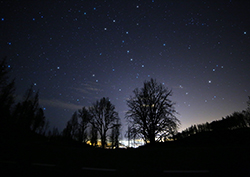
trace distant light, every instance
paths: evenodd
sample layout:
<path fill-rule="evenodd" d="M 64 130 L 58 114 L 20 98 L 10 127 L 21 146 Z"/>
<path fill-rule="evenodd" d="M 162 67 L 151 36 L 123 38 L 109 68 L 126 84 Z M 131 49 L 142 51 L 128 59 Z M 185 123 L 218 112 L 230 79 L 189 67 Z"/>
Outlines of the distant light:
<path fill-rule="evenodd" d="M 46 109 L 44 106 L 43 110 L 45 111 Z"/>
<path fill-rule="evenodd" d="M 211 81 L 211 80 L 209 80 L 208 82 L 210 85 Z"/>
<path fill-rule="evenodd" d="M 8 46 L 9 45 L 13 44 L 11 42 L 7 42 Z"/>
<path fill-rule="evenodd" d="M 163 45 L 164 46 L 166 46 L 165 42 Z"/>
<path fill-rule="evenodd" d="M 4 18 L 1 18 L 1 21 L 4 21 Z"/>
<path fill-rule="evenodd" d="M 113 22 L 116 22 L 114 19 Z"/>
<path fill-rule="evenodd" d="M 96 10 L 95 6 L 93 9 L 94 10 Z"/>
<path fill-rule="evenodd" d="M 246 32 L 244 32 L 244 35 L 246 35 Z M 3 20 L 2 19 L 2 21 L 3 21 Z"/>
<path fill-rule="evenodd" d="M 59 70 L 60 68 L 58 65 L 57 69 Z"/>
<path fill-rule="evenodd" d="M 35 21 L 35 18 L 33 18 L 33 21 Z"/>
<path fill-rule="evenodd" d="M 104 30 L 107 30 L 107 28 L 104 28 Z"/>
<path fill-rule="evenodd" d="M 125 33 L 128 34 L 128 32 Z"/>
<path fill-rule="evenodd" d="M 95 81 L 98 82 L 98 80 Z"/>
<path fill-rule="evenodd" d="M 128 53 L 131 51 L 127 50 L 127 54 Z"/>
<path fill-rule="evenodd" d="M 131 61 L 133 61 L 132 57 L 130 60 Z"/>
<path fill-rule="evenodd" d="M 38 84 L 34 83 L 34 87 L 35 86 Z"/>
<path fill-rule="evenodd" d="M 141 66 L 144 67 L 144 65 Z"/>

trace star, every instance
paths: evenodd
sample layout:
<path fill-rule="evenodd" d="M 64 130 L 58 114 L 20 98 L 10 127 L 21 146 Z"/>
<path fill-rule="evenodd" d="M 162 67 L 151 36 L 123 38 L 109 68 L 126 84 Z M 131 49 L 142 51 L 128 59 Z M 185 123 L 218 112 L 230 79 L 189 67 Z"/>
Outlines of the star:
<path fill-rule="evenodd" d="M 144 81 L 155 79 L 174 93 L 170 99 L 178 105 L 178 112 L 183 116 L 177 115 L 183 125 L 178 131 L 198 122 L 209 122 L 220 117 L 245 108 L 245 103 L 249 95 L 250 81 L 249 59 L 250 51 L 246 49 L 249 43 L 248 29 L 249 19 L 244 17 L 250 16 L 249 3 L 234 1 L 235 3 L 225 2 L 225 7 L 234 11 L 226 10 L 221 17 L 222 9 L 221 4 L 202 3 L 204 1 L 197 1 L 195 6 L 191 3 L 185 3 L 185 8 L 180 8 L 184 4 L 176 0 L 175 3 L 152 0 L 131 3 L 127 1 L 118 0 L 105 2 L 97 1 L 91 3 L 68 1 L 53 1 L 53 6 L 48 2 L 39 3 L 35 0 L 32 7 L 23 2 L 16 5 L 14 1 L 1 1 L 1 8 L 6 9 L 11 8 L 11 14 L 6 10 L 0 13 L 1 32 L 4 36 L 0 52 L 3 56 L 7 55 L 6 69 L 10 70 L 9 80 L 16 78 L 16 95 L 19 99 L 31 84 L 36 90 L 40 90 L 39 98 L 43 104 L 41 108 L 46 108 L 46 117 L 51 123 L 50 127 L 57 127 L 62 131 L 74 112 L 81 106 L 90 106 L 101 97 L 108 97 L 117 109 L 123 125 L 126 125 L 125 114 L 128 109 L 125 99 L 133 95 L 133 89 L 142 89 Z M 56 99 L 60 104 L 53 104 Z M 230 18 L 234 15 L 238 18 Z M 230 24 L 228 21 L 223 19 L 230 19 Z M 224 109 L 214 109 L 215 107 Z M 126 132 L 123 130 L 122 135 Z"/>

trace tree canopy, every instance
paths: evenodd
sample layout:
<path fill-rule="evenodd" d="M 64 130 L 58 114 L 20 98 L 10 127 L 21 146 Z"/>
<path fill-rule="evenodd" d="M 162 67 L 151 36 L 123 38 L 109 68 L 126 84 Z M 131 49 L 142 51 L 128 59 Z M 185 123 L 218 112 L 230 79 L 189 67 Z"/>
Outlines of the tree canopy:
<path fill-rule="evenodd" d="M 23 98 L 23 101 L 15 104 L 15 80 L 9 81 L 9 73 L 11 69 L 9 65 L 8 66 L 5 57 L 0 63 L 0 114 L 1 112 L 0 121 L 0 130 L 2 138 L 10 139 L 15 138 L 13 139 L 27 138 L 31 133 L 36 134 L 42 134 L 44 135 L 47 130 L 49 124 L 44 115 L 43 109 L 39 107 L 39 93 L 34 91 L 32 86 L 29 88 Z"/>
<path fill-rule="evenodd" d="M 147 143 L 153 143 L 166 140 L 172 136 L 176 132 L 179 125 L 180 125 L 180 121 L 175 117 L 176 112 L 174 107 L 174 103 L 168 98 L 172 95 L 172 91 L 165 88 L 163 84 L 157 82 L 153 78 L 149 81 L 145 81 L 143 87 L 140 89 L 136 88 L 133 92 L 134 94 L 127 102 L 129 109 L 126 114 L 126 118 L 131 125 L 130 129 L 132 133 L 141 138 Z"/>
<path fill-rule="evenodd" d="M 91 126 L 98 131 L 101 138 L 102 147 L 104 148 L 106 145 L 107 135 L 107 131 L 113 128 L 114 126 L 114 125 L 119 118 L 118 119 L 118 114 L 115 110 L 115 106 L 110 102 L 109 98 L 107 98 L 103 97 L 102 99 L 98 100 L 89 108 L 89 112 L 91 116 L 91 121 L 89 122 L 93 125 Z"/>

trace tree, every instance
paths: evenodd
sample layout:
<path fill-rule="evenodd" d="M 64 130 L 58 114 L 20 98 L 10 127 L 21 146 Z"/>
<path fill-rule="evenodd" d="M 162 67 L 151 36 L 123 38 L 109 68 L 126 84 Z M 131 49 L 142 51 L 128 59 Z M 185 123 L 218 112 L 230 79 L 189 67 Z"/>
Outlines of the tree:
<path fill-rule="evenodd" d="M 91 120 L 90 122 L 94 128 L 98 131 L 101 139 L 102 148 L 105 148 L 106 144 L 107 136 L 107 131 L 111 129 L 112 129 L 114 123 L 115 123 L 118 118 L 118 114 L 115 110 L 115 106 L 110 102 L 109 98 L 104 98 L 104 97 L 101 99 L 96 101 L 96 103 L 94 103 L 92 107 L 89 108 L 90 116 L 91 114 Z"/>
<path fill-rule="evenodd" d="M 64 128 L 63 133 L 63 137 L 67 138 L 68 139 L 75 139 L 75 141 L 78 137 L 78 115 L 76 111 L 75 111 L 72 116 L 70 120 L 67 123 L 66 128 Z"/>
<path fill-rule="evenodd" d="M 79 134 L 79 138 L 78 138 L 80 142 L 85 142 L 86 144 L 87 138 L 87 129 L 89 125 L 89 120 L 90 122 L 91 117 L 87 108 L 83 107 L 82 109 L 78 110 L 78 112 L 80 120 L 78 134 Z"/>
<path fill-rule="evenodd" d="M 166 88 L 161 83 L 157 83 L 153 78 L 149 81 L 145 81 L 143 88 L 140 89 L 136 88 L 133 92 L 134 96 L 130 98 L 127 102 L 129 109 L 126 114 L 126 118 L 131 125 L 131 132 L 134 132 L 137 136 L 143 138 L 146 144 L 149 142 L 154 144 L 157 141 L 163 141 L 172 136 L 176 132 L 179 125 L 180 125 L 180 121 L 175 117 L 176 112 L 174 107 L 174 103 L 168 98 L 172 95 L 171 89 L 170 91 Z"/>
<path fill-rule="evenodd" d="M 9 77 L 8 75 L 10 71 L 10 67 L 8 66 L 6 62 L 6 58 L 4 58 L 0 63 L 0 112 L 1 116 L 0 117 L 0 130 L 5 132 L 10 130 L 13 129 L 9 126 L 12 126 L 11 119 L 10 121 L 11 114 L 11 110 L 12 106 L 14 103 L 15 82 L 13 79 L 10 83 L 9 81 Z"/>
<path fill-rule="evenodd" d="M 245 117 L 248 127 L 250 127 L 250 96 L 248 96 L 247 107 L 245 111 L 243 112 L 245 115 Z"/>
<path fill-rule="evenodd" d="M 12 115 L 12 120 L 16 127 L 18 131 L 24 133 L 35 132 L 33 133 L 45 134 L 46 128 L 48 127 L 48 123 L 44 115 L 43 109 L 39 107 L 39 94 L 37 91 L 34 95 L 33 85 L 26 92 L 25 97 L 24 95 L 24 100 L 16 105 Z"/>
<path fill-rule="evenodd" d="M 119 148 L 119 143 L 120 129 L 121 125 L 118 121 L 117 119 L 117 121 L 114 125 L 113 123 L 113 126 L 110 138 L 111 142 L 111 146 L 113 150 L 114 146 L 115 148 Z"/>
<path fill-rule="evenodd" d="M 92 146 L 96 146 L 97 145 L 98 135 L 98 134 L 97 130 L 93 124 L 91 125 L 90 136 L 90 141 Z"/>
<path fill-rule="evenodd" d="M 34 119 L 32 120 L 31 127 L 31 131 L 36 132 L 39 134 L 43 134 L 45 133 L 44 128 L 46 129 L 45 127 L 46 123 L 44 113 L 42 108 L 39 108 L 36 112 L 34 116 Z"/>

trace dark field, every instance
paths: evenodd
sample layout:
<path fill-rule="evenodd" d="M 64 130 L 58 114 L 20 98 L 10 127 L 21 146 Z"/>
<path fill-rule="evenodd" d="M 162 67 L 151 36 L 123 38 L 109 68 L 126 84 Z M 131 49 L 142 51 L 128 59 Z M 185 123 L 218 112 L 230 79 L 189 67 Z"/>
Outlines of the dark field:
<path fill-rule="evenodd" d="M 2 147 L 0 158 L 1 174 L 6 174 L 5 176 L 86 176 L 250 176 L 250 150 L 249 146 L 225 146 L 193 147 L 189 146 L 184 147 L 171 145 L 162 147 L 152 147 L 133 149 L 124 149 L 108 150 L 67 146 L 68 147 L 43 143 L 21 143 L 23 144 L 10 145 Z"/>

